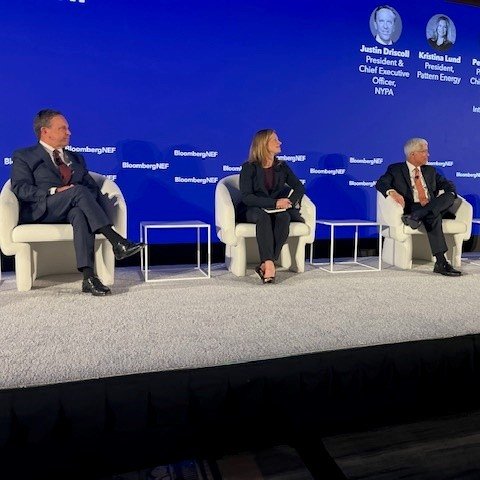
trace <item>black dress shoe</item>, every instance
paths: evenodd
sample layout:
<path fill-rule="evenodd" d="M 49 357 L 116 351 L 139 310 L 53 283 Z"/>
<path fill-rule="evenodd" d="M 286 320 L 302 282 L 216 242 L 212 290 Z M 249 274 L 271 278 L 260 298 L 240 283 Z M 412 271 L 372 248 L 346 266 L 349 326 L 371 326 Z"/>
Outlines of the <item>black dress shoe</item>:
<path fill-rule="evenodd" d="M 422 223 L 421 220 L 414 218 L 410 215 L 406 214 L 408 215 L 402 215 L 402 222 L 406 225 L 413 229 L 418 229 Z"/>
<path fill-rule="evenodd" d="M 103 296 L 111 294 L 111 290 L 109 288 L 102 284 L 98 277 L 93 276 L 87 278 L 83 280 L 82 285 L 82 292 L 86 293 L 90 293 L 95 296 Z"/>
<path fill-rule="evenodd" d="M 434 266 L 434 273 L 439 273 L 446 276 L 461 276 L 462 272 L 458 270 L 457 270 L 451 265 L 447 262 L 441 264 L 437 262 L 436 262 Z"/>
<path fill-rule="evenodd" d="M 125 239 L 125 240 L 119 242 L 113 246 L 114 255 L 117 260 L 122 260 L 135 254 L 141 251 L 145 247 L 145 243 L 135 243 Z"/>

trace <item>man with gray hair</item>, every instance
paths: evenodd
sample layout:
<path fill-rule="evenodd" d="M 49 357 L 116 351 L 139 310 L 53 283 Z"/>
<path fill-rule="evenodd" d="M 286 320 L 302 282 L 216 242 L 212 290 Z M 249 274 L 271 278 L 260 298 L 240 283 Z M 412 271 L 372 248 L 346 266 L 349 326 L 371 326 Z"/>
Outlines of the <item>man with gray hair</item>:
<path fill-rule="evenodd" d="M 428 143 L 424 138 L 412 138 L 405 143 L 404 150 L 406 162 L 391 164 L 384 175 L 376 182 L 376 189 L 386 197 L 391 196 L 404 210 L 402 221 L 413 229 L 417 229 L 422 223 L 425 227 L 432 252 L 436 259 L 433 272 L 448 276 L 460 276 L 461 272 L 453 268 L 445 258 L 445 253 L 448 249 L 442 228 L 442 218 L 453 205 L 457 196 L 454 184 L 437 172 L 435 168 L 426 164 L 429 158 Z M 439 195 L 441 189 L 444 193 Z"/>
<path fill-rule="evenodd" d="M 70 223 L 73 228 L 73 238 L 78 270 L 83 273 L 82 291 L 97 296 L 104 296 L 111 293 L 110 289 L 101 283 L 98 277 L 94 276 L 94 251 L 95 233 L 102 233 L 112 245 L 116 259 L 121 260 L 139 252 L 145 244 L 131 242 L 121 236 L 112 228 L 111 223 L 99 202 L 101 193 L 96 183 L 90 175 L 83 156 L 65 150 L 71 135 L 67 121 L 61 112 L 49 109 L 39 111 L 34 120 L 34 131 L 39 141 L 36 145 L 13 152 L 13 164 L 11 176 L 12 188 L 20 203 L 20 223 Z"/>

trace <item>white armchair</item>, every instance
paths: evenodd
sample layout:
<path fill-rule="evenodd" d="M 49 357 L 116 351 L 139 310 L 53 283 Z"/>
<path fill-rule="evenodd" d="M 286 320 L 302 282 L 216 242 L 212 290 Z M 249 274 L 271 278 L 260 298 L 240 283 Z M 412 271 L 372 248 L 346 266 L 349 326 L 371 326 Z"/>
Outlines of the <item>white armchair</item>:
<path fill-rule="evenodd" d="M 403 208 L 390 197 L 385 197 L 377 191 L 377 222 L 382 224 L 382 234 L 384 238 L 382 256 L 383 261 L 403 269 L 412 269 L 412 259 L 417 259 L 433 261 L 432 254 L 424 226 L 416 230 L 404 225 L 401 218 L 403 214 Z M 460 267 L 463 242 L 469 239 L 471 235 L 473 208 L 465 199 L 459 196 L 461 202 L 456 213 L 456 219 L 443 219 L 442 225 L 448 248 L 447 256 L 454 267 Z"/>
<path fill-rule="evenodd" d="M 73 241 L 73 230 L 71 224 L 25 224 L 19 225 L 19 203 L 11 188 L 10 180 L 5 183 L 0 195 L 0 248 L 5 255 L 15 255 L 15 266 L 17 289 L 21 291 L 27 291 L 31 289 L 33 281 L 38 277 L 53 274 L 77 272 Z M 89 172 L 99 186 L 103 194 L 101 198 L 102 204 L 116 231 L 122 236 L 126 235 L 127 216 L 125 200 L 119 188 L 114 182 L 103 176 L 94 172 Z M 97 234 L 95 244 L 95 270 L 102 283 L 109 285 L 113 284 L 114 276 L 115 258 L 110 244 L 103 235 Z"/>
<path fill-rule="evenodd" d="M 235 219 L 235 207 L 241 200 L 241 195 L 239 187 L 239 174 L 225 177 L 218 182 L 215 194 L 215 219 L 217 236 L 226 246 L 225 262 L 228 269 L 236 276 L 246 276 L 247 263 L 259 263 L 258 247 L 256 241 L 256 225 L 251 223 L 237 223 Z M 305 272 L 305 247 L 307 243 L 312 244 L 315 238 L 316 214 L 316 207 L 306 195 L 302 199 L 300 212 L 306 223 L 292 222 L 290 226 L 289 237 L 281 252 L 279 260 L 280 266 L 298 272 Z"/>

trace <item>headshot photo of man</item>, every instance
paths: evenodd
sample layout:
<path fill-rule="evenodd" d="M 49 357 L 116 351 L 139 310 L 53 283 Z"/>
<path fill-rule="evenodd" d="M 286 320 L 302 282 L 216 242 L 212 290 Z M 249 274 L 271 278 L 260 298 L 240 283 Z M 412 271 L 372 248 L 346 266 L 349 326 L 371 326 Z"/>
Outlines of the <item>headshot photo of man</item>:
<path fill-rule="evenodd" d="M 391 45 L 399 39 L 401 32 L 402 26 L 400 17 L 397 11 L 392 7 L 388 5 L 382 5 L 375 8 L 370 17 L 370 29 L 377 43 L 387 46 Z"/>
<path fill-rule="evenodd" d="M 426 29 L 426 37 L 430 46 L 438 51 L 447 51 L 452 47 L 456 39 L 456 29 L 454 24 L 450 18 L 442 14 L 437 14 L 432 17 L 427 24 Z"/>

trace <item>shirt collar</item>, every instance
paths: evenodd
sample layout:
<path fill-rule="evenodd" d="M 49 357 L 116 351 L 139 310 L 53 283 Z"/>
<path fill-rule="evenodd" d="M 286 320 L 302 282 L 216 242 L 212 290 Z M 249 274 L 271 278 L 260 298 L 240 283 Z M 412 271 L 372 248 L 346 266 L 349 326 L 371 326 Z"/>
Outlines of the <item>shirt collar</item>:
<path fill-rule="evenodd" d="M 58 148 L 56 149 L 44 142 L 40 140 L 39 141 L 39 142 L 49 155 L 52 161 L 55 163 L 53 156 L 54 149 L 58 151 L 63 162 L 69 166 L 71 165 L 71 161 L 65 153 L 63 149 L 62 148 Z"/>
<path fill-rule="evenodd" d="M 417 167 L 411 164 L 410 162 L 406 161 L 407 166 L 409 170 L 410 175 L 413 176 L 413 173 L 416 168 L 421 172 L 421 167 Z"/>
<path fill-rule="evenodd" d="M 52 147 L 46 143 L 40 140 L 39 142 L 47 151 L 50 155 L 53 155 L 53 151 L 56 150 L 57 150 L 61 153 L 63 153 L 62 149 L 56 149 Z"/>

